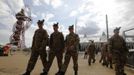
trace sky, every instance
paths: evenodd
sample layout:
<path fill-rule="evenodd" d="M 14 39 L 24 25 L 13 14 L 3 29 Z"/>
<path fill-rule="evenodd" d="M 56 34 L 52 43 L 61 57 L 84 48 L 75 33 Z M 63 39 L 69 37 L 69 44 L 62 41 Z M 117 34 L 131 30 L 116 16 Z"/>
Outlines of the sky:
<path fill-rule="evenodd" d="M 104 32 L 106 32 L 105 16 L 106 14 L 108 15 L 109 33 L 111 36 L 113 33 L 113 29 L 116 27 L 120 27 L 121 25 L 121 34 L 122 32 L 123 31 L 132 28 L 134 28 L 134 14 L 133 16 L 134 10 L 134 0 L 0 0 L 0 44 L 5 44 L 9 42 L 9 38 L 13 32 L 12 33 L 12 28 L 14 24 L 16 21 L 15 14 L 20 11 L 21 8 L 24 8 L 25 5 L 30 8 L 32 19 L 32 23 L 31 27 L 27 30 L 25 36 L 26 44 L 27 46 L 31 46 L 32 40 L 32 38 L 36 29 L 37 29 L 37 24 L 36 24 L 39 19 L 45 19 L 45 22 L 44 27 L 47 31 L 49 35 L 53 32 L 52 24 L 59 22 L 59 31 L 63 32 L 64 35 L 68 34 L 68 26 L 75 24 L 76 24 L 76 33 L 80 35 L 84 35 L 85 34 L 89 36 L 99 36 Z M 134 34 L 134 33 L 131 32 L 131 34 Z"/>

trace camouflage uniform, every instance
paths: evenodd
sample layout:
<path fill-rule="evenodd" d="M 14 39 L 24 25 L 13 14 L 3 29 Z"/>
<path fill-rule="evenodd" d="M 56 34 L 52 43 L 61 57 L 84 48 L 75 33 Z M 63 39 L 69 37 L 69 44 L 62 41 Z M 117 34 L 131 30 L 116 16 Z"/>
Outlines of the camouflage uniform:
<path fill-rule="evenodd" d="M 88 62 L 89 65 L 91 65 L 91 61 L 93 58 L 93 64 L 95 61 L 95 44 L 92 42 L 88 47 L 87 49 L 89 57 Z"/>
<path fill-rule="evenodd" d="M 49 57 L 48 66 L 48 70 L 47 70 L 48 72 L 51 66 L 55 56 L 56 56 L 58 64 L 59 71 L 62 65 L 63 52 L 64 48 L 64 37 L 62 33 L 60 32 L 53 32 L 50 37 L 50 46 Z"/>
<path fill-rule="evenodd" d="M 32 50 L 29 62 L 28 63 L 27 69 L 26 69 L 26 73 L 22 75 L 31 75 L 28 73 L 27 72 L 31 72 L 33 70 L 39 56 L 40 56 L 45 72 L 46 70 L 47 62 L 46 57 L 47 59 L 46 48 L 47 44 L 48 46 L 48 39 L 49 41 L 47 31 L 44 29 L 37 29 L 35 32 L 34 36 L 33 37 L 32 47 L 31 50 Z"/>
<path fill-rule="evenodd" d="M 112 67 L 112 58 L 108 50 L 108 45 L 107 44 L 103 44 L 101 51 L 101 56 L 102 54 L 100 61 L 100 63 L 103 59 L 103 61 L 102 65 L 106 65 L 108 67 L 109 64 L 111 69 Z"/>
<path fill-rule="evenodd" d="M 126 75 L 124 72 L 124 68 L 127 58 L 128 49 L 127 49 L 125 40 L 123 39 L 124 38 L 118 35 L 114 35 L 110 38 L 109 43 L 109 47 L 110 53 L 112 53 L 115 64 L 115 67 L 116 75 Z M 119 31 L 120 28 L 116 28 L 114 31 L 114 32 Z"/>
<path fill-rule="evenodd" d="M 101 57 L 100 62 L 103 61 L 103 63 L 101 64 L 106 65 L 106 57 L 107 51 L 106 44 L 103 44 L 101 50 Z"/>
<path fill-rule="evenodd" d="M 71 56 L 72 57 L 74 66 L 73 66 L 75 73 L 75 75 L 77 75 L 78 67 L 78 51 L 77 51 L 79 43 L 79 36 L 78 35 L 74 33 L 71 33 L 67 35 L 66 38 L 65 43 L 66 51 L 64 60 L 65 60 L 62 66 L 60 72 L 61 70 L 61 74 L 57 74 L 60 75 L 64 75 L 67 69 L 68 65 L 70 61 Z"/>

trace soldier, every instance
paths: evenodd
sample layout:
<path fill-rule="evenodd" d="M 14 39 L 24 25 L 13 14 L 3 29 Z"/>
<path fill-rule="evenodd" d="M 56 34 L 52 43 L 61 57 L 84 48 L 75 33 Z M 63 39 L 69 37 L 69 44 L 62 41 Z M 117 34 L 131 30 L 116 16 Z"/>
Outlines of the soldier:
<path fill-rule="evenodd" d="M 87 49 L 88 55 L 89 55 L 88 64 L 91 65 L 91 61 L 92 59 L 94 64 L 96 60 L 95 59 L 95 46 L 94 41 L 90 40 L 91 42 Z"/>
<path fill-rule="evenodd" d="M 54 32 L 50 35 L 50 43 L 49 48 L 50 46 L 49 57 L 48 66 L 48 70 L 47 70 L 48 72 L 51 66 L 55 56 L 56 56 L 59 70 L 61 69 L 62 63 L 63 54 L 64 46 L 64 37 L 61 31 L 60 33 L 58 30 L 59 26 L 58 28 L 58 23 L 56 24 L 54 24 L 53 27 Z"/>
<path fill-rule="evenodd" d="M 77 75 L 78 69 L 78 51 L 77 51 L 79 43 L 79 36 L 78 35 L 74 33 L 74 30 L 73 25 L 71 26 L 69 26 L 69 32 L 70 32 L 66 37 L 65 43 L 66 51 L 64 60 L 65 60 L 61 68 L 59 73 L 55 74 L 58 75 L 65 75 L 65 73 L 67 69 L 68 65 L 70 61 L 71 56 L 73 60 L 74 67 L 73 67 L 75 72 L 73 73 L 76 75 Z"/>
<path fill-rule="evenodd" d="M 43 28 L 44 18 L 41 22 L 40 20 L 37 22 L 39 29 L 36 30 L 34 36 L 33 35 L 33 40 L 31 49 L 32 51 L 30 59 L 28 63 L 28 65 L 26 71 L 23 75 L 30 75 L 31 71 L 33 70 L 39 56 L 40 56 L 44 69 L 44 72 L 40 75 L 47 75 L 46 72 L 46 66 L 47 62 L 46 58 L 47 56 L 46 51 L 46 47 L 48 44 L 48 36 L 47 31 Z"/>
<path fill-rule="evenodd" d="M 111 69 L 113 68 L 112 65 L 112 60 L 111 55 L 108 50 L 108 45 L 109 44 L 105 43 L 102 45 L 101 52 L 101 57 L 100 62 L 103 61 L 102 65 L 104 66 L 104 65 L 108 67 L 109 64 Z"/>
<path fill-rule="evenodd" d="M 115 71 L 116 71 L 115 75 L 126 75 L 126 73 L 124 73 L 124 68 L 127 58 L 128 48 L 127 50 L 125 39 L 124 41 L 123 36 L 122 38 L 119 34 L 120 27 L 115 29 L 114 30 L 114 35 L 110 38 L 109 43 L 109 49 L 111 54 L 112 54 L 115 64 Z"/>

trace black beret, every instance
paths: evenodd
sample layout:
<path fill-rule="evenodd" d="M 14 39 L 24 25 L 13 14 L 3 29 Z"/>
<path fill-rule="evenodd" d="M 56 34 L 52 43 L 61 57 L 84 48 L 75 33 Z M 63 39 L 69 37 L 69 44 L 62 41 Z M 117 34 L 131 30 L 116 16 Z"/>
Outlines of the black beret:
<path fill-rule="evenodd" d="M 74 25 L 72 25 L 68 27 L 70 28 L 68 29 L 74 29 Z"/>
<path fill-rule="evenodd" d="M 43 24 L 45 20 L 44 19 L 42 20 L 38 20 L 37 24 Z"/>
<path fill-rule="evenodd" d="M 121 27 L 116 27 L 114 30 L 114 32 L 119 32 Z"/>
<path fill-rule="evenodd" d="M 54 22 L 53 27 L 58 27 L 58 23 L 59 24 L 57 21 L 56 25 Z"/>

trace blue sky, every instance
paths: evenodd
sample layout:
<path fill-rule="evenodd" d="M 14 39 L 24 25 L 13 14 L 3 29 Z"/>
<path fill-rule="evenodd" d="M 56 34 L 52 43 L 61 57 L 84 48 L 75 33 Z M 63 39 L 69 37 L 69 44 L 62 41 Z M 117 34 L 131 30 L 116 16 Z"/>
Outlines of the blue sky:
<path fill-rule="evenodd" d="M 31 10 L 32 19 L 33 21 L 31 26 L 26 32 L 26 45 L 30 46 L 32 41 L 32 37 L 34 33 L 34 32 L 37 28 L 36 24 L 37 20 L 41 19 L 45 19 L 45 23 L 44 27 L 48 32 L 50 34 L 53 32 L 52 27 L 53 23 L 59 22 L 60 28 L 59 30 L 63 32 L 63 33 L 65 36 L 68 32 L 68 26 L 76 23 L 77 24 L 76 29 L 77 33 L 80 34 L 86 34 L 90 36 L 99 36 L 104 32 L 106 31 L 105 24 L 105 15 L 108 14 L 109 24 L 109 30 L 111 36 L 112 34 L 112 32 L 115 27 L 117 27 L 122 26 L 121 31 L 134 27 L 133 23 L 134 17 L 133 12 L 134 14 L 134 4 L 133 6 L 134 1 L 132 0 L 0 0 L 0 43 L 3 44 L 9 42 L 9 38 L 12 33 L 12 27 L 16 20 L 14 15 L 22 8 L 24 8 L 24 5 L 28 5 L 28 6 Z"/>

